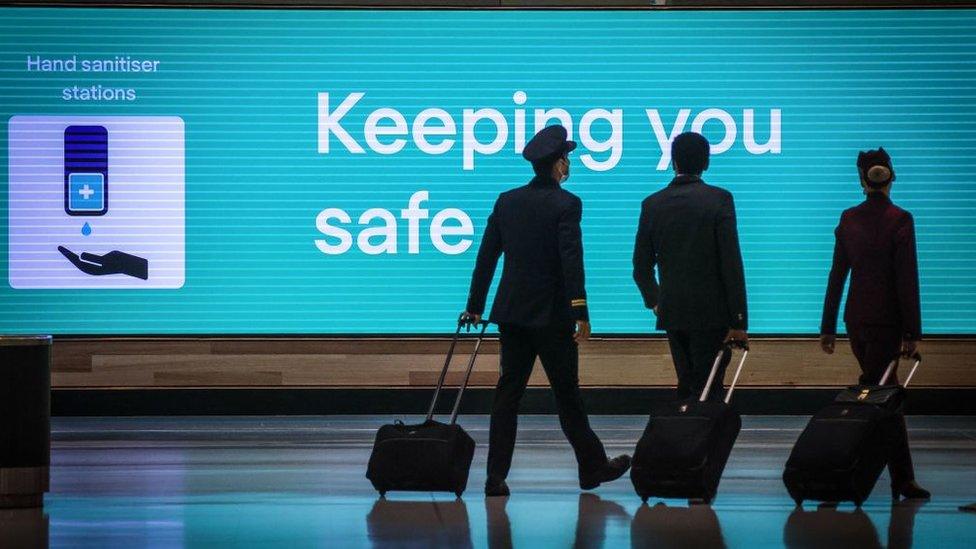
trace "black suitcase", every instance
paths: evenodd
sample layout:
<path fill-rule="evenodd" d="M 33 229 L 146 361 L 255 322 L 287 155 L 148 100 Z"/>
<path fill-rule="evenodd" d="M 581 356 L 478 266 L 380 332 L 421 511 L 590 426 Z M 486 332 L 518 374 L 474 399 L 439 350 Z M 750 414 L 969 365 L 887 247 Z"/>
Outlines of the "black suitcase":
<path fill-rule="evenodd" d="M 459 498 L 465 490 L 476 443 L 456 422 L 462 395 L 466 387 L 487 328 L 488 322 L 481 322 L 481 329 L 455 401 L 449 424 L 433 420 L 434 411 L 462 328 L 466 323 L 461 319 L 458 325 L 424 423 L 409 425 L 399 421 L 383 426 L 378 430 L 368 465 L 366 476 L 382 497 L 388 491 L 440 491 L 453 492 Z"/>
<path fill-rule="evenodd" d="M 906 390 L 901 386 L 884 384 L 898 364 L 899 357 L 892 361 L 878 385 L 862 385 L 849 387 L 838 394 L 833 401 L 814 415 L 794 445 L 783 474 L 783 480 L 790 495 L 799 506 L 804 500 L 835 501 L 853 501 L 858 507 L 868 498 L 887 462 L 881 424 L 902 411 Z M 917 353 L 912 356 L 916 361 L 905 383 L 909 382 L 921 362 L 921 356 Z"/>
<path fill-rule="evenodd" d="M 730 342 L 718 353 L 708 380 L 700 398 L 677 401 L 657 407 L 652 414 L 633 455 L 631 471 L 631 480 L 638 495 L 646 502 L 649 497 L 700 499 L 708 503 L 713 499 L 730 453 L 741 427 L 741 417 L 729 403 L 735 386 L 748 353 L 747 343 Z M 724 353 L 731 353 L 733 346 L 741 348 L 743 353 L 734 377 L 723 402 L 705 402 Z"/>

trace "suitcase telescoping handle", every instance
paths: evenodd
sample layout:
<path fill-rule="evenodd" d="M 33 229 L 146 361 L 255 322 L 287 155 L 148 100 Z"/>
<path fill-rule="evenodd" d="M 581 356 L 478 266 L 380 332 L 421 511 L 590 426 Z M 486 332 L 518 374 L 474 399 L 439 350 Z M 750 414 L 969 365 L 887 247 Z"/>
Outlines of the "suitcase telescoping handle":
<path fill-rule="evenodd" d="M 921 354 L 917 351 L 911 354 L 901 353 L 893 359 L 885 371 L 878 385 L 884 385 L 894 371 L 902 357 L 910 358 L 914 360 L 914 364 L 909 374 L 905 380 L 903 387 L 907 387 L 909 383 L 914 375 L 922 360 Z"/>
<path fill-rule="evenodd" d="M 435 391 L 426 417 L 427 422 L 432 420 L 436 404 L 438 400 L 457 344 L 460 338 L 462 327 L 469 327 L 473 324 L 463 313 L 458 320 L 456 329 L 443 367 L 440 373 Z M 455 424 L 458 413 L 462 395 L 466 388 L 489 323 L 485 321 L 480 321 L 481 329 L 476 341 L 475 347 L 472 353 L 452 411 L 450 423 Z"/>
<path fill-rule="evenodd" d="M 726 351 L 731 353 L 733 348 L 738 348 L 744 350 L 740 360 L 732 381 L 726 394 L 724 401 L 727 405 L 729 403 L 735 386 L 740 375 L 749 351 L 748 342 L 735 340 L 730 340 L 723 345 L 717 355 L 705 386 L 699 400 L 705 402 L 717 375 L 718 368 Z"/>

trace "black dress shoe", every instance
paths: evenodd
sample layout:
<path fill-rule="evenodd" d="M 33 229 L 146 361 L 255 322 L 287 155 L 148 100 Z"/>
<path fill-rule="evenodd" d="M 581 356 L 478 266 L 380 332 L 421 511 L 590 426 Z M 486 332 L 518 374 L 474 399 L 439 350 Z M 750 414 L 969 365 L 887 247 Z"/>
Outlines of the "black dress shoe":
<path fill-rule="evenodd" d="M 509 496 L 510 492 L 509 488 L 504 480 L 487 479 L 485 487 L 485 495 L 488 497 Z"/>
<path fill-rule="evenodd" d="M 920 486 L 913 480 L 904 483 L 897 487 L 892 487 L 892 498 L 897 501 L 901 497 L 908 499 L 930 499 L 931 493 Z"/>
<path fill-rule="evenodd" d="M 624 454 L 611 459 L 593 474 L 584 478 L 580 477 L 580 487 L 584 490 L 590 490 L 599 486 L 603 483 L 612 481 L 617 479 L 624 475 L 630 467 L 631 463 L 631 456 Z"/>

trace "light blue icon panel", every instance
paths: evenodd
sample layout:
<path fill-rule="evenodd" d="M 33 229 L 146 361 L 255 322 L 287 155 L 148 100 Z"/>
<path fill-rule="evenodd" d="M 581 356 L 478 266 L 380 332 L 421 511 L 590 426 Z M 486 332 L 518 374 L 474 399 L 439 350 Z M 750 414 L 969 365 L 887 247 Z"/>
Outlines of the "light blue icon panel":
<path fill-rule="evenodd" d="M 68 210 L 76 212 L 98 212 L 104 209 L 105 201 L 104 176 L 100 173 L 71 173 L 69 179 Z"/>

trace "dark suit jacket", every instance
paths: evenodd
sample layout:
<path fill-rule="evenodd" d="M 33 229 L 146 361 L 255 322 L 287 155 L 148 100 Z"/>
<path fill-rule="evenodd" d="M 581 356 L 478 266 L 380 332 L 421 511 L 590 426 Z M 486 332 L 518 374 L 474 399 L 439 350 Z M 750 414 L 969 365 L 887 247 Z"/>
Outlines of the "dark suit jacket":
<path fill-rule="evenodd" d="M 863 203 L 843 212 L 838 226 L 835 230 L 835 249 L 825 297 L 821 329 L 822 334 L 835 334 L 839 306 L 848 272 L 852 274 L 844 316 L 846 325 L 899 325 L 904 340 L 916 340 L 921 338 L 921 317 L 915 236 L 913 217 L 910 213 L 894 205 L 887 196 L 879 192 L 871 192 Z"/>
<path fill-rule="evenodd" d="M 585 290 L 581 228 L 582 202 L 578 197 L 563 189 L 552 179 L 537 176 L 527 185 L 502 193 L 496 201 L 483 236 L 472 278 L 466 310 L 473 314 L 482 314 L 499 256 L 504 253 L 503 273 L 488 320 L 495 323 L 508 323 L 531 327 L 542 327 L 557 323 L 588 319 Z"/>
<path fill-rule="evenodd" d="M 633 257 L 633 275 L 647 308 L 658 307 L 657 328 L 667 330 L 696 330 L 716 328 L 746 329 L 748 324 L 745 281 L 737 231 L 735 210 L 732 195 L 726 190 L 705 184 L 699 177 L 680 175 L 665 188 L 646 198 L 642 204 Z M 655 279 L 655 265 L 659 272 L 660 286 Z"/>

